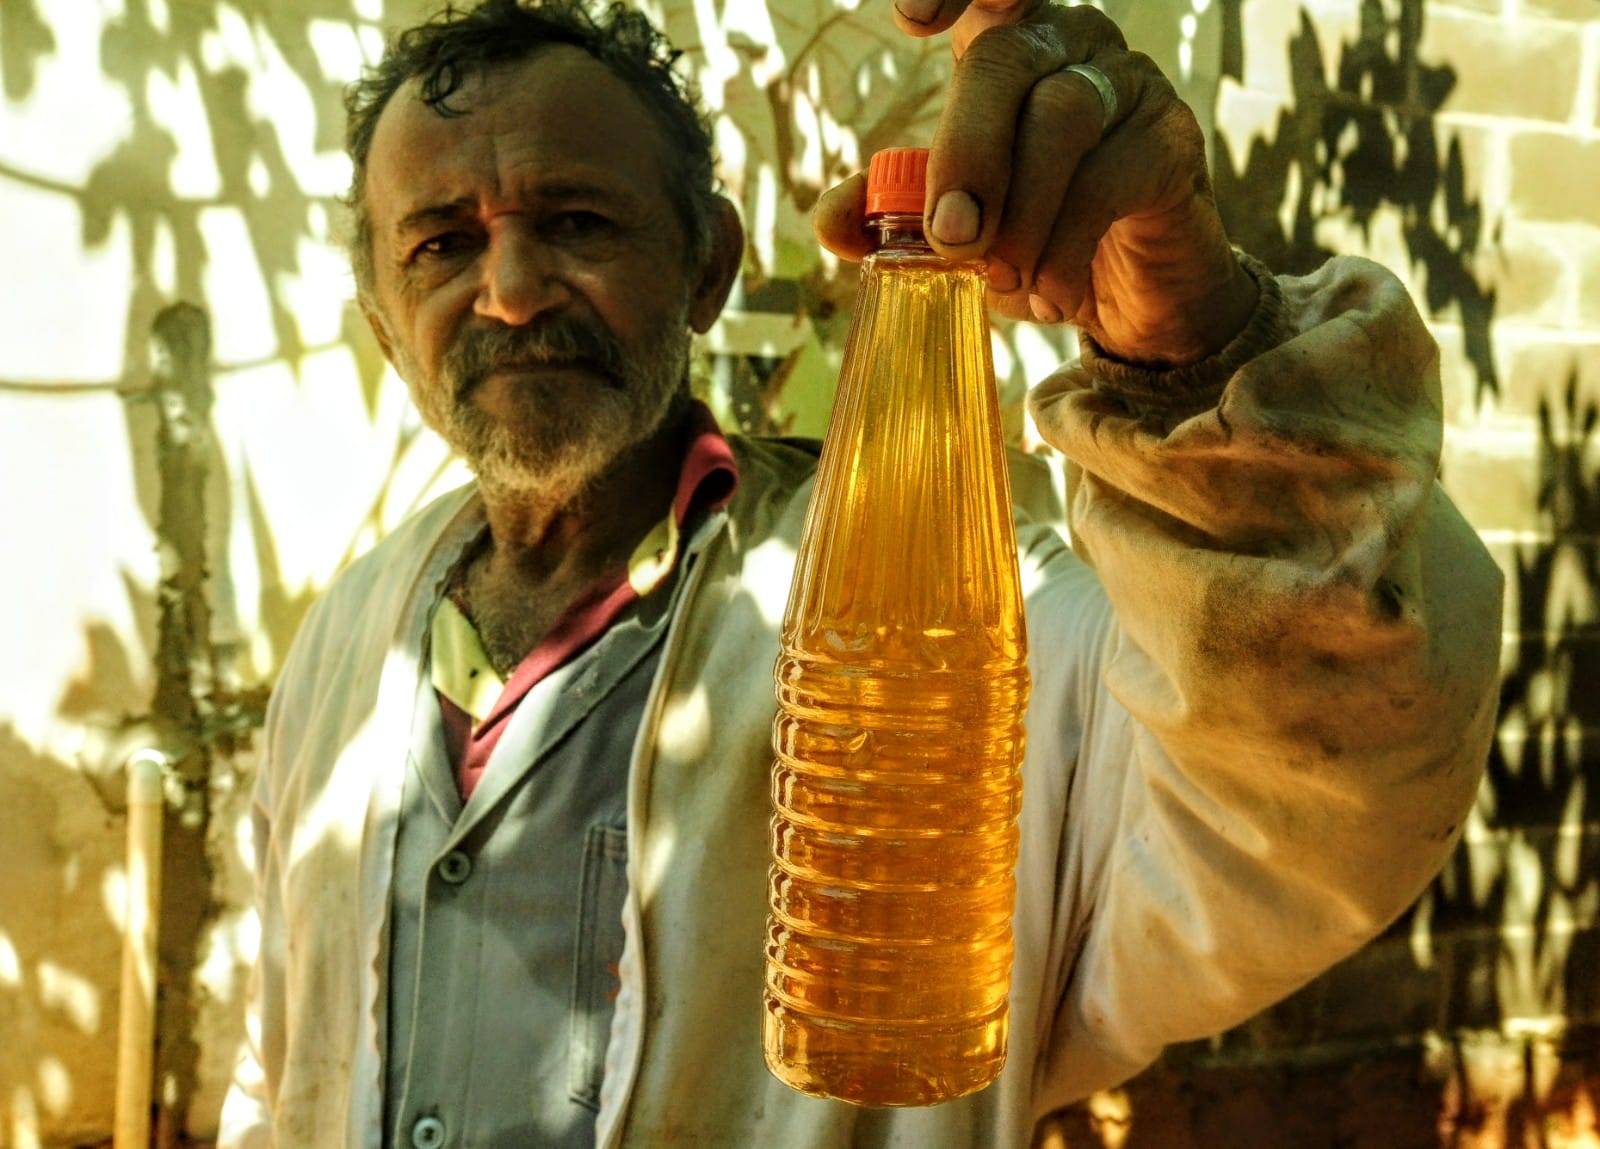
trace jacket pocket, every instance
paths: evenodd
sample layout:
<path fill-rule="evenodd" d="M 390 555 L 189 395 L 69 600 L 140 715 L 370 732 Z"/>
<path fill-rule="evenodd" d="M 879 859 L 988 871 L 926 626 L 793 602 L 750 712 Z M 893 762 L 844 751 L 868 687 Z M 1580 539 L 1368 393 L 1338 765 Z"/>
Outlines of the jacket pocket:
<path fill-rule="evenodd" d="M 569 1096 L 575 1101 L 598 1112 L 605 1058 L 619 984 L 619 965 L 624 943 L 622 915 L 626 894 L 627 837 L 625 829 L 603 825 L 591 825 L 586 832 L 580 874 L 579 909 L 569 1036 Z"/>

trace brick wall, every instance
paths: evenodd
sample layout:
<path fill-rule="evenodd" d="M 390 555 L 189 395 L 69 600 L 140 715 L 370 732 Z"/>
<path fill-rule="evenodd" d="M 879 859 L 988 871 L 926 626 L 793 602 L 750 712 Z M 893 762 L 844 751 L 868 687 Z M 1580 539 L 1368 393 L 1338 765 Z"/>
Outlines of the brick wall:
<path fill-rule="evenodd" d="M 1308 270 L 1334 251 L 1370 255 L 1402 274 L 1441 343 L 1447 436 L 1442 480 L 1507 573 L 1500 731 L 1478 806 L 1457 856 L 1416 908 L 1373 945 L 1284 1004 L 1216 1041 L 1182 1049 L 1128 1087 L 1068 1113 L 1042 1139 L 1047 1146 L 1195 1149 L 1470 1146 L 1598 1147 L 1600 993 L 1600 557 L 1600 0 L 1221 0 L 1223 76 L 1215 112 L 1218 193 L 1233 235 L 1282 271 Z"/>

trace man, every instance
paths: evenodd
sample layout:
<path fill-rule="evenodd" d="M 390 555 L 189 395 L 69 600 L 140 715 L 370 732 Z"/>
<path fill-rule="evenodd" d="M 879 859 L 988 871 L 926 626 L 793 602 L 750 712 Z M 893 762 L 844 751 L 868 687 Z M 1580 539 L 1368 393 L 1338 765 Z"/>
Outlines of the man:
<path fill-rule="evenodd" d="M 337 580 L 306 623 L 278 685 L 264 738 L 255 822 L 262 938 L 251 1013 L 251 1047 L 225 1110 L 223 1144 L 475 1146 L 1022 1146 L 1040 1113 L 1134 1074 L 1169 1042 L 1219 1031 L 1288 993 L 1384 928 L 1442 864 L 1471 802 L 1494 718 L 1499 574 L 1434 483 L 1440 440 L 1437 354 L 1397 282 L 1365 262 L 1338 259 L 1312 278 L 1281 281 L 1229 247 L 1211 199 L 1198 128 L 1157 71 L 1097 11 L 1018 0 L 898 0 L 908 34 L 949 32 L 959 61 L 930 159 L 928 230 L 947 256 L 985 259 L 997 309 L 1081 328 L 1086 354 L 1034 392 L 1037 424 L 1080 468 L 1071 508 L 1080 561 L 1048 530 L 1021 526 L 1032 657 L 1009 1064 L 988 1090 L 929 1110 L 864 1110 L 791 1092 L 764 1071 L 759 1048 L 772 659 L 815 453 L 721 433 L 686 391 L 686 339 L 714 322 L 739 266 L 743 231 L 712 183 L 709 132 L 670 69 L 671 52 L 636 14 L 491 3 L 405 34 L 350 98 L 355 262 L 361 305 L 424 415 L 474 467 L 478 482 L 423 511 Z M 865 253 L 859 176 L 824 197 L 815 219 L 821 241 L 848 258 Z"/>

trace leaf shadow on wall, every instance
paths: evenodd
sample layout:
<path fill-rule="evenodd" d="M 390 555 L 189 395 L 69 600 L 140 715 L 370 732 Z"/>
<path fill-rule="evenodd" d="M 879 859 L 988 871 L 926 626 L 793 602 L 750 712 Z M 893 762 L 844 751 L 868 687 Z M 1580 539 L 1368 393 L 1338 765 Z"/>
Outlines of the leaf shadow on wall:
<path fill-rule="evenodd" d="M 1596 840 L 1582 829 L 1600 819 L 1600 601 L 1600 474 L 1596 474 L 1596 379 L 1583 380 L 1576 365 L 1562 377 L 1518 380 L 1518 392 L 1539 393 L 1535 538 L 1497 556 L 1508 573 L 1510 648 L 1486 778 L 1466 840 L 1422 900 L 1367 951 L 1232 1037 L 1242 1045 L 1279 1046 L 1296 1034 L 1312 1040 L 1343 1041 L 1526 1028 L 1552 1016 L 1600 1022 L 1593 921 L 1600 890 Z M 1218 196 L 1233 233 L 1284 271 L 1307 271 L 1332 253 L 1316 239 L 1317 222 L 1330 216 L 1351 219 L 1366 233 L 1380 212 L 1397 212 L 1409 254 L 1426 271 L 1426 308 L 1436 314 L 1455 305 L 1480 400 L 1500 387 L 1492 352 L 1495 293 L 1478 284 L 1472 269 L 1484 238 L 1482 205 L 1466 188 L 1460 141 L 1451 137 L 1441 163 L 1435 114 L 1454 85 L 1454 70 L 1418 59 L 1425 10 L 1422 0 L 1363 0 L 1359 41 L 1343 45 L 1334 85 L 1327 84 L 1315 28 L 1305 11 L 1288 53 L 1296 106 L 1280 115 L 1275 143 L 1253 140 L 1244 172 L 1219 164 Z M 1226 72 L 1242 76 L 1242 0 L 1224 0 Z M 1288 220 L 1277 214 L 1291 186 L 1298 187 Z"/>
<path fill-rule="evenodd" d="M 1508 574 L 1507 642 L 1496 736 L 1467 838 L 1417 904 L 1370 946 L 1272 1009 L 1212 1041 L 1180 1046 L 1123 1089 L 1058 1114 L 1040 1144 L 1095 1149 L 1422 1149 L 1483 1144 L 1547 1145 L 1567 1126 L 1582 1134 L 1592 1116 L 1590 1085 L 1600 1073 L 1600 1014 L 1600 838 L 1590 828 L 1600 821 L 1600 377 L 1572 363 L 1557 372 L 1514 380 L 1516 394 L 1537 396 L 1537 485 L 1532 528 L 1495 555 Z M 1252 139 L 1242 168 L 1219 146 L 1215 177 L 1219 205 L 1234 240 L 1283 273 L 1308 273 L 1331 255 L 1338 226 L 1394 226 L 1426 282 L 1425 313 L 1459 320 L 1470 378 L 1451 382 L 1471 388 L 1478 403 L 1502 390 L 1493 355 L 1494 292 L 1479 283 L 1472 269 L 1495 240 L 1467 183 L 1461 144 L 1433 119 L 1456 82 L 1453 67 L 1419 59 L 1424 0 L 1364 0 L 1359 37 L 1341 47 L 1331 79 L 1316 28 L 1304 8 L 1288 53 L 1294 105 L 1279 113 L 1273 139 Z M 1222 0 L 1225 76 L 1243 78 L 1244 0 Z M 1472 1046 L 1484 1032 L 1520 1036 L 1528 1043 L 1489 1048 L 1489 1074 Z M 1567 1026 L 1560 1047 L 1534 1045 L 1553 1021 Z"/>
<path fill-rule="evenodd" d="M 63 389 L 55 403 L 86 402 L 73 395 L 97 392 L 141 400 L 122 407 L 132 466 L 127 478 L 164 561 L 162 585 L 149 587 L 123 572 L 137 635 L 131 641 L 101 619 L 82 620 L 89 661 L 58 699 L 57 719 L 106 736 L 116 764 L 136 731 L 179 727 L 178 739 L 198 749 L 183 761 L 190 804 L 169 813 L 163 920 L 160 1073 L 171 1086 L 162 1137 L 209 1128 L 216 1114 L 189 1111 L 206 1069 L 197 1037 L 203 992 L 197 979 L 220 905 L 215 873 L 238 864 L 226 824 L 209 833 L 216 788 L 248 792 L 232 756 L 246 747 L 261 681 L 235 682 L 221 672 L 181 688 L 151 667 L 166 645 L 167 599 L 175 567 L 195 592 L 182 619 L 206 665 L 227 660 L 219 645 L 248 646 L 258 664 L 241 672 L 248 679 L 272 680 L 313 591 L 285 585 L 273 532 L 247 462 L 220 448 L 209 402 L 191 404 L 185 431 L 199 442 L 179 482 L 150 348 L 150 332 L 175 299 L 190 301 L 226 323 L 260 299 L 259 355 L 253 362 L 204 363 L 221 388 L 249 386 L 247 368 L 282 362 L 298 376 L 308 356 L 344 344 L 352 349 L 366 413 L 375 416 L 383 371 L 372 339 L 352 338 L 351 307 L 328 344 L 313 346 L 291 304 L 292 286 L 321 270 L 304 253 L 331 236 L 338 198 L 308 189 L 293 162 L 307 143 L 289 135 L 302 112 L 312 117 L 313 151 L 337 151 L 343 138 L 342 77 L 331 75 L 314 37 L 345 27 L 352 38 L 373 20 L 372 5 L 353 0 L 164 3 L 129 0 L 99 30 L 100 81 L 119 88 L 127 109 L 119 140 L 77 186 L 37 175 L 12 160 L 0 161 L 0 178 L 67 201 L 77 209 L 85 253 L 124 244 L 132 284 L 125 299 L 100 299 L 95 306 L 123 313 L 122 369 L 114 382 Z M 104 914 L 41 887 L 38 904 L 55 908 L 23 919 L 33 933 L 16 935 L 24 990 L 37 954 L 72 953 L 82 930 L 94 931 L 93 962 L 67 961 L 84 994 L 114 985 L 119 925 Z M 54 98 L 41 77 L 80 28 L 42 0 L 0 0 L 0 86 L 11 103 Z M 49 1072 L 55 1094 L 65 1090 L 109 1126 L 110 1091 L 103 1080 L 114 1060 L 115 996 L 97 1039 L 72 1057 L 59 1055 L 65 1039 L 35 1027 L 45 1047 L 23 1039 L 16 1055 L 37 1061 L 18 1081 Z M 119 779 L 95 779 L 82 763 L 33 762 L 24 740 L 0 729 L 1 781 L 65 776 L 49 793 L 82 793 L 105 821 L 94 843 L 112 867 L 120 854 Z M 260 634 L 239 634 L 231 563 L 243 554 L 252 563 Z M 50 1103 L 37 1105 L 38 1134 L 46 1143 L 91 1136 L 92 1128 L 66 1130 Z M 92 884 L 96 908 L 106 878 L 45 844 L 38 848 Z M 12 807 L 49 822 L 49 805 L 30 790 Z M 391 23 L 409 23 L 420 5 L 389 0 Z M 242 533 L 227 521 L 235 501 L 248 520 Z M 192 546 L 172 556 L 175 530 Z M 45 385 L 16 381 L 19 390 L 45 390 Z M 229 546 L 238 534 L 251 546 Z"/>
<path fill-rule="evenodd" d="M 1600 938 L 1592 927 L 1600 900 L 1600 839 L 1589 828 L 1600 822 L 1600 490 L 1600 404 L 1586 394 L 1576 368 L 1539 402 L 1538 492 L 1539 542 L 1514 544 L 1507 596 L 1514 609 L 1511 659 L 1502 683 L 1498 736 L 1491 750 L 1479 811 L 1490 850 L 1461 849 L 1418 907 L 1435 937 L 1461 937 L 1480 963 L 1492 963 L 1493 977 L 1463 961 L 1442 961 L 1449 985 L 1439 1016 L 1440 1028 L 1517 1026 L 1554 1014 L 1577 1026 L 1600 1024 Z"/>
<path fill-rule="evenodd" d="M 107 806 L 78 767 L 35 750 L 9 723 L 0 723 L 0 759 L 10 767 L 0 775 L 0 871 L 5 877 L 6 895 L 0 902 L 0 1072 L 0 1127 L 20 1145 L 81 1143 L 98 1140 L 105 1128 L 99 1121 L 100 1100 L 114 1093 L 114 1060 L 103 1053 L 115 1046 L 118 1000 L 101 985 L 100 970 L 117 968 L 121 929 L 113 896 L 120 890 L 123 856 L 120 816 Z"/>
<path fill-rule="evenodd" d="M 1214 174 L 1216 199 L 1231 237 L 1280 273 L 1307 274 L 1336 252 L 1318 236 L 1318 222 L 1335 218 L 1354 224 L 1368 239 L 1379 213 L 1396 212 L 1409 258 L 1426 272 L 1426 310 L 1436 316 L 1454 307 L 1462 326 L 1465 353 L 1476 374 L 1478 398 L 1500 389 L 1491 340 L 1495 293 L 1479 284 L 1472 267 L 1484 237 L 1481 201 L 1468 194 L 1460 139 L 1451 135 L 1442 157 L 1436 115 L 1456 83 L 1452 66 L 1423 63 L 1418 52 L 1424 18 L 1424 0 L 1403 0 L 1398 6 L 1362 0 L 1359 39 L 1343 45 L 1333 82 L 1329 82 L 1317 28 L 1304 8 L 1288 53 L 1294 102 L 1279 114 L 1272 142 L 1258 136 L 1251 140 L 1243 170 L 1236 169 L 1227 147 L 1217 147 Z M 1243 80 L 1243 0 L 1222 0 L 1225 76 Z"/>

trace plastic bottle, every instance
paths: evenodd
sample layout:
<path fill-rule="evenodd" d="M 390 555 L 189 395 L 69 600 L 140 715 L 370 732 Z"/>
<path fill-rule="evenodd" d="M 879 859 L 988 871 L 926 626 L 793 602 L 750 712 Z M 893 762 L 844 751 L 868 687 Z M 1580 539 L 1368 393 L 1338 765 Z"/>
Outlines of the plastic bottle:
<path fill-rule="evenodd" d="M 981 267 L 947 262 L 929 249 L 921 229 L 926 150 L 896 149 L 872 157 L 867 218 L 879 241 L 869 256 L 796 566 L 775 674 L 779 711 L 774 724 L 773 816 L 764 1023 L 765 1058 L 775 1075 L 798 1090 L 869 1106 L 928 1105 L 978 1090 L 998 1075 L 1005 1056 L 1023 728 L 1029 680 L 1013 518 L 990 350 Z"/>

